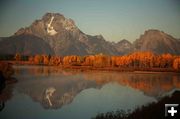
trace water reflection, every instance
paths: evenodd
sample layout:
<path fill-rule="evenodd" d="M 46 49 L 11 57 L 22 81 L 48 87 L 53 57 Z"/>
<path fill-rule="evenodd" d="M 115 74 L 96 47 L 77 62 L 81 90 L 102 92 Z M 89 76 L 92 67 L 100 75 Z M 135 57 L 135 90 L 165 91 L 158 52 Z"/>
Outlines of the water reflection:
<path fill-rule="evenodd" d="M 146 73 L 148 74 L 141 73 L 127 73 L 111 72 L 107 72 L 101 73 L 103 72 L 96 72 L 98 73 L 84 74 L 85 79 L 90 80 L 95 80 L 97 84 L 105 84 L 113 81 L 119 83 L 120 85 L 132 87 L 132 88 L 137 89 L 143 92 L 144 92 L 145 95 L 151 96 L 156 98 L 161 97 L 161 95 L 174 89 L 179 89 L 180 87 L 180 74 L 170 73 Z"/>
<path fill-rule="evenodd" d="M 45 90 L 45 97 L 48 101 L 50 106 L 52 106 L 52 103 L 50 97 L 52 97 L 53 93 L 57 90 L 53 87 L 51 87 Z"/>
<path fill-rule="evenodd" d="M 99 89 L 103 87 L 103 85 L 113 82 L 115 82 L 122 86 L 126 86 L 142 92 L 146 95 L 152 97 L 156 99 L 160 98 L 163 95 L 172 90 L 179 89 L 180 87 L 180 75 L 172 73 L 126 73 L 118 72 L 96 71 L 86 71 L 82 72 L 81 70 L 64 70 L 57 68 L 51 67 L 47 67 L 39 66 L 41 67 L 33 66 L 16 66 L 16 77 L 20 80 L 16 87 L 19 92 L 30 96 L 35 102 L 39 102 L 43 107 L 47 109 L 51 108 L 56 109 L 61 107 L 64 105 L 70 104 L 77 95 L 82 91 L 86 89 L 92 88 Z"/>
<path fill-rule="evenodd" d="M 0 111 L 2 111 L 5 107 L 5 102 L 6 102 L 12 98 L 13 96 L 13 92 L 14 84 L 10 84 L 6 85 L 6 86 L 0 94 Z"/>
<path fill-rule="evenodd" d="M 93 81 L 88 80 L 84 80 L 83 76 L 74 72 L 64 71 L 57 68 L 39 67 L 33 67 L 29 68 L 23 67 L 17 67 L 16 77 L 19 79 L 19 83 L 17 84 L 16 89 L 21 93 L 23 93 L 30 96 L 34 101 L 41 103 L 42 106 L 47 109 L 48 108 L 54 108 L 54 109 L 62 107 L 63 105 L 71 103 L 76 95 L 83 90 L 89 88 L 96 88 L 96 83 Z"/>
<path fill-rule="evenodd" d="M 4 108 L 5 107 L 5 103 L 2 101 L 0 101 L 0 110 L 1 112 Z"/>

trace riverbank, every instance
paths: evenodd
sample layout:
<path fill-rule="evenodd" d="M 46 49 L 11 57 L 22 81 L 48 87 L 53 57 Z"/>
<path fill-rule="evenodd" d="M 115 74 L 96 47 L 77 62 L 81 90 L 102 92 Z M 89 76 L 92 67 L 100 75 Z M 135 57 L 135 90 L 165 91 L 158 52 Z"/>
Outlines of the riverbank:
<path fill-rule="evenodd" d="M 165 104 L 180 104 L 180 91 L 175 91 L 171 96 L 167 96 L 163 98 L 158 102 L 156 103 L 152 103 L 148 105 L 140 107 L 136 109 L 132 112 L 128 111 L 128 112 L 122 110 L 118 110 L 115 112 L 110 112 L 98 114 L 96 117 L 92 118 L 93 119 L 164 119 L 165 117 Z M 176 117 L 174 119 L 177 117 L 180 117 L 180 113 L 176 113 L 175 115 Z"/>
<path fill-rule="evenodd" d="M 14 64 L 7 62 L 0 62 L 0 92 L 4 89 L 7 84 L 15 83 L 18 81 L 16 79 L 11 76 L 14 74 L 14 70 L 12 66 Z"/>

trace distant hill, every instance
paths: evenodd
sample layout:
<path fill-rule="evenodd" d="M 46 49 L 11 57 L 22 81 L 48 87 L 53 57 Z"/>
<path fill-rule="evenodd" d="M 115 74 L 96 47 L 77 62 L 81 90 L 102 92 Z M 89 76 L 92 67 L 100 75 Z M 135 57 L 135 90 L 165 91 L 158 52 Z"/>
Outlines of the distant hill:
<path fill-rule="evenodd" d="M 146 32 L 142 35 L 141 35 L 139 39 L 138 39 L 133 43 L 135 51 L 137 50 L 138 51 L 151 51 L 157 54 L 167 53 L 176 54 L 180 54 L 180 40 L 178 39 L 176 39 L 169 35 L 161 31 L 157 30 L 147 30 L 149 31 L 144 31 Z"/>
<path fill-rule="evenodd" d="M 114 46 L 118 52 L 119 55 L 123 55 L 133 52 L 133 44 L 131 43 L 127 40 L 124 39 L 114 44 Z"/>
<path fill-rule="evenodd" d="M 130 53 L 136 51 L 151 51 L 158 54 L 167 53 L 176 54 L 180 54 L 180 40 L 176 39 L 169 35 L 161 31 L 157 30 L 148 30 L 136 40 L 132 43 L 126 40 L 123 40 L 116 43 L 113 43 L 105 40 L 102 35 L 92 36 L 84 33 L 77 27 L 72 19 L 65 18 L 62 14 L 56 13 L 46 13 L 42 18 L 33 22 L 30 26 L 25 28 L 21 28 L 12 36 L 4 38 L 0 38 L 0 54 L 14 54 L 17 52 L 28 55 L 37 54 L 41 54 L 62 55 L 62 56 L 69 55 L 86 55 L 97 54 L 102 53 L 108 55 L 122 55 Z"/>

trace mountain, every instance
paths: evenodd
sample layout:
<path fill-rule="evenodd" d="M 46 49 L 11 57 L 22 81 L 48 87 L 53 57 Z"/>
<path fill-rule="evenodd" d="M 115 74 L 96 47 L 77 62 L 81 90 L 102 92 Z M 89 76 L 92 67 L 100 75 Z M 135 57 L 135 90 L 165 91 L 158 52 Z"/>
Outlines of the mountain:
<path fill-rule="evenodd" d="M 114 47 L 115 47 L 119 54 L 120 55 L 124 55 L 129 53 L 133 51 L 133 44 L 131 43 L 127 40 L 124 39 L 116 43 L 114 43 Z"/>
<path fill-rule="evenodd" d="M 74 20 L 65 18 L 62 14 L 56 13 L 46 13 L 41 19 L 34 22 L 28 27 L 19 29 L 15 34 L 15 36 L 27 34 L 32 34 L 41 38 L 51 46 L 51 47 L 54 51 L 56 55 L 81 55 L 96 54 L 100 53 L 107 54 L 111 55 L 118 54 L 117 50 L 107 41 L 100 35 L 94 36 L 88 35 L 84 33 L 76 26 Z"/>
<path fill-rule="evenodd" d="M 151 51 L 157 54 L 167 53 L 176 54 L 180 54 L 180 40 L 173 37 L 167 34 L 162 31 L 152 29 L 150 30 L 145 31 L 143 35 L 141 35 L 139 39 L 136 40 L 133 44 L 134 50 L 141 51 Z"/>
<path fill-rule="evenodd" d="M 0 42 L 0 54 L 16 54 L 17 52 L 23 54 L 23 55 L 27 55 L 44 54 L 54 54 L 53 50 L 50 48 L 49 44 L 45 42 L 45 41 L 40 38 L 36 36 L 30 35 L 19 35 L 17 36 L 13 36 L 5 38 L 3 38 Z"/>
<path fill-rule="evenodd" d="M 29 27 L 21 28 L 13 35 L 9 37 L 4 38 L 0 38 L 0 54 L 14 54 L 18 52 L 22 54 L 30 55 L 35 54 L 44 54 L 59 55 L 63 56 L 68 55 L 86 55 L 97 54 L 101 53 L 109 55 L 122 55 L 130 53 L 136 51 L 151 51 L 157 54 L 167 53 L 176 54 L 180 54 L 180 40 L 176 39 L 169 35 L 161 31 L 152 29 L 147 31 L 136 40 L 132 43 L 126 40 L 122 40 L 116 43 L 113 43 L 105 40 L 102 35 L 92 36 L 84 33 L 76 26 L 75 22 L 71 19 L 65 18 L 62 14 L 56 13 L 46 13 L 42 18 L 34 21 Z"/>

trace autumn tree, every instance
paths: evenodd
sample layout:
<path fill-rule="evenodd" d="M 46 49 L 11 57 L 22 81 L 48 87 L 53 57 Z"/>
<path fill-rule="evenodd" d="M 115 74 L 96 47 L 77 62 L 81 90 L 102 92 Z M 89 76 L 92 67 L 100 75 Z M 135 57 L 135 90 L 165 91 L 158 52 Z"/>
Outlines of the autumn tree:
<path fill-rule="evenodd" d="M 35 55 L 34 58 L 34 64 L 42 64 L 43 61 L 43 57 L 40 55 Z"/>
<path fill-rule="evenodd" d="M 111 58 L 107 56 L 102 54 L 98 54 L 97 56 L 96 54 L 93 62 L 93 66 L 96 67 L 105 67 L 110 66 L 111 62 Z"/>
<path fill-rule="evenodd" d="M 74 55 L 62 57 L 60 56 L 55 56 L 41 55 L 29 56 L 28 62 L 29 61 L 30 63 L 39 64 L 50 65 L 57 66 L 61 65 L 68 66 L 87 66 L 99 68 L 112 67 L 140 69 L 142 70 L 146 70 L 146 68 L 173 68 L 177 70 L 179 70 L 179 63 L 178 56 L 174 56 L 170 54 L 167 54 L 157 55 L 151 52 L 147 51 L 140 51 L 138 52 L 134 52 L 134 53 L 122 56 L 109 56 L 102 54 L 93 55 L 85 56 L 80 56 Z M 15 57 L 15 59 L 19 60 L 19 55 L 18 53 Z"/>
<path fill-rule="evenodd" d="M 42 55 L 43 59 L 43 63 L 44 65 L 48 65 L 49 64 L 50 56 L 48 55 Z"/>
<path fill-rule="evenodd" d="M 62 65 L 63 61 L 63 58 L 59 56 L 51 56 L 49 60 L 49 65 L 52 65 L 57 66 Z"/>
<path fill-rule="evenodd" d="M 160 68 L 161 64 L 162 57 L 158 55 L 154 58 L 154 67 L 156 68 Z"/>
<path fill-rule="evenodd" d="M 111 65 L 112 67 L 116 67 L 117 66 L 117 62 L 118 56 L 111 56 Z"/>
<path fill-rule="evenodd" d="M 173 56 L 172 55 L 168 53 L 169 54 L 162 54 L 161 57 L 162 57 L 161 62 L 161 67 L 168 68 L 172 67 L 173 63 Z"/>
<path fill-rule="evenodd" d="M 84 59 L 84 63 L 83 61 L 82 65 L 87 66 L 93 66 L 93 63 L 95 59 L 95 56 L 91 55 L 90 56 L 86 56 Z"/>
<path fill-rule="evenodd" d="M 176 58 L 175 58 L 173 62 L 173 67 L 175 70 L 179 70 L 180 72 L 180 57 Z"/>
<path fill-rule="evenodd" d="M 34 62 L 34 57 L 33 56 L 29 56 L 28 58 L 28 62 L 31 64 L 35 63 Z"/>
<path fill-rule="evenodd" d="M 14 58 L 16 61 L 20 61 L 21 60 L 21 56 L 20 53 L 16 53 L 14 57 Z"/>
<path fill-rule="evenodd" d="M 65 56 L 63 59 L 63 64 L 66 65 L 81 65 L 81 60 L 80 56 L 73 55 L 71 56 Z"/>

